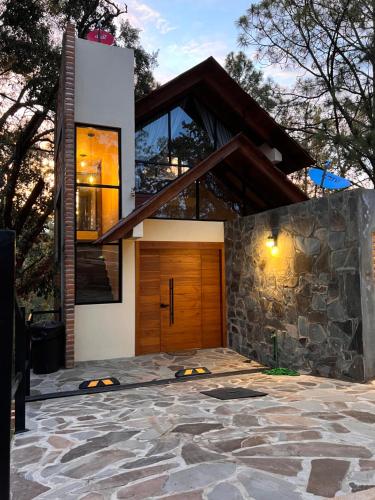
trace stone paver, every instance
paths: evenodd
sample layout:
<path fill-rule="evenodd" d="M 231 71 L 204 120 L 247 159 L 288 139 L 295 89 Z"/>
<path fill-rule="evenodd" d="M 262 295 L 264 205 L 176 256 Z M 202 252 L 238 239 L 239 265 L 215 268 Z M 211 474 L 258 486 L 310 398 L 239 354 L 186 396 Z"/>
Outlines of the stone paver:
<path fill-rule="evenodd" d="M 312 460 L 311 471 L 307 488 L 307 491 L 313 493 L 323 494 L 328 497 L 334 497 L 337 491 L 341 489 L 342 481 L 346 474 L 350 466 L 350 462 L 343 460 L 322 459 Z"/>
<path fill-rule="evenodd" d="M 163 499 L 188 500 L 236 500 L 240 499 L 271 500 L 306 500 L 336 497 L 370 500 L 375 498 L 375 492 L 370 489 L 375 483 L 375 428 L 371 417 L 375 412 L 375 386 L 338 381 L 304 375 L 297 377 L 273 377 L 258 373 L 254 374 L 193 381 L 179 384 L 138 388 L 133 390 L 57 399 L 29 403 L 27 407 L 27 422 L 30 432 L 15 437 L 12 456 L 13 482 L 13 500 L 71 500 Z M 268 393 L 265 397 L 228 401 L 224 402 L 201 394 L 200 392 L 221 387 L 244 387 Z"/>
<path fill-rule="evenodd" d="M 262 366 L 254 361 L 250 364 L 245 362 L 247 358 L 230 349 L 223 348 L 186 351 L 178 353 L 165 353 L 96 361 L 78 362 L 74 369 L 62 369 L 54 373 L 44 375 L 31 373 L 31 394 L 33 395 L 73 390 L 78 390 L 79 384 L 85 380 L 100 378 L 115 377 L 123 384 L 142 382 L 160 379 L 174 378 L 175 372 L 185 367 L 195 367 L 204 366 L 213 372 L 234 371 L 254 368 Z"/>

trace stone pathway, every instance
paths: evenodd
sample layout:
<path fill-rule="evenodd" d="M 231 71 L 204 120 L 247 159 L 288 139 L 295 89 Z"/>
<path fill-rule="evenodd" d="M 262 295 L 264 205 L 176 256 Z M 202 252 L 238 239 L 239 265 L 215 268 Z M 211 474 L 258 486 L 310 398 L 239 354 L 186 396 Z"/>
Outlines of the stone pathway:
<path fill-rule="evenodd" d="M 13 500 L 46 499 L 102 500 L 107 499 L 231 500 L 244 499 L 269 500 L 295 500 L 340 497 L 347 499 L 369 500 L 375 498 L 375 464 L 375 387 L 309 376 L 291 377 L 271 377 L 261 373 L 244 376 L 195 381 L 172 385 L 142 388 L 125 391 L 43 401 L 28 404 L 28 419 L 29 433 L 16 436 L 13 448 Z M 200 391 L 225 386 L 250 388 L 268 393 L 267 397 L 222 401 L 200 394 Z"/>
<path fill-rule="evenodd" d="M 187 351 L 185 355 L 176 355 L 163 353 L 126 358 L 83 362 L 77 363 L 75 368 L 44 375 L 31 374 L 31 394 L 41 394 L 71 390 L 77 390 L 79 385 L 82 381 L 97 378 L 115 377 L 123 384 L 148 381 L 158 379 L 173 378 L 175 373 L 178 369 L 186 367 L 204 366 L 215 372 L 221 372 L 247 369 L 261 366 L 254 361 L 250 365 L 244 362 L 247 358 L 229 349 L 223 348 L 205 349 L 193 351 Z"/>

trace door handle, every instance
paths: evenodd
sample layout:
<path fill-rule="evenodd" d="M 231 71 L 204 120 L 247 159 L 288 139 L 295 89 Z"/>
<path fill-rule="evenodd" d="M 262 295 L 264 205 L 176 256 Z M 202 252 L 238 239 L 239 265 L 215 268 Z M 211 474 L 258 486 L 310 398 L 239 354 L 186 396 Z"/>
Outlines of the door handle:
<path fill-rule="evenodd" d="M 174 279 L 172 278 L 170 279 L 169 280 L 169 290 L 170 310 L 170 324 L 171 326 L 174 322 Z"/>
<path fill-rule="evenodd" d="M 164 309 L 169 307 L 169 304 L 167 304 L 161 303 L 160 306 L 160 308 Z"/>

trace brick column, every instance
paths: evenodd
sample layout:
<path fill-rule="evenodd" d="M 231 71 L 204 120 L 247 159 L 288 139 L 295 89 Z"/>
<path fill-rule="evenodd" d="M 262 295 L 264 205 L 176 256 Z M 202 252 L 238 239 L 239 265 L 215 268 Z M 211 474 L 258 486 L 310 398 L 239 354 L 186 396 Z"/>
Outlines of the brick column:
<path fill-rule="evenodd" d="M 56 199 L 59 193 L 61 198 L 62 237 L 63 241 L 60 284 L 61 288 L 61 298 L 62 314 L 66 330 L 66 343 L 65 364 L 66 368 L 74 367 L 74 318 L 75 296 L 75 195 L 75 145 L 74 102 L 75 78 L 75 28 L 72 24 L 68 24 L 64 35 L 56 118 L 55 135 L 55 193 Z"/>
<path fill-rule="evenodd" d="M 64 129 L 64 265 L 64 291 L 63 295 L 64 311 L 64 319 L 66 331 L 66 368 L 74 367 L 74 318 L 75 296 L 75 215 L 74 211 L 75 197 L 75 147 L 74 102 L 75 78 L 75 29 L 73 25 L 69 24 L 66 31 L 65 48 L 65 73 L 64 118 L 65 125 Z"/>

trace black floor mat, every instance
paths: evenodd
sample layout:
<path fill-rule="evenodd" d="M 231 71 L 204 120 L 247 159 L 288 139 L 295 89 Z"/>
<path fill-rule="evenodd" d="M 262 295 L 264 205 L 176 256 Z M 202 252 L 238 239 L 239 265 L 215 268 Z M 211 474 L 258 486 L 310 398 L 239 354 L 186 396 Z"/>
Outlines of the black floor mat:
<path fill-rule="evenodd" d="M 235 399 L 256 397 L 267 396 L 267 393 L 260 392 L 251 390 L 246 388 L 240 388 L 231 387 L 227 388 L 221 388 L 208 391 L 203 391 L 200 393 L 217 399 L 224 400 Z"/>

